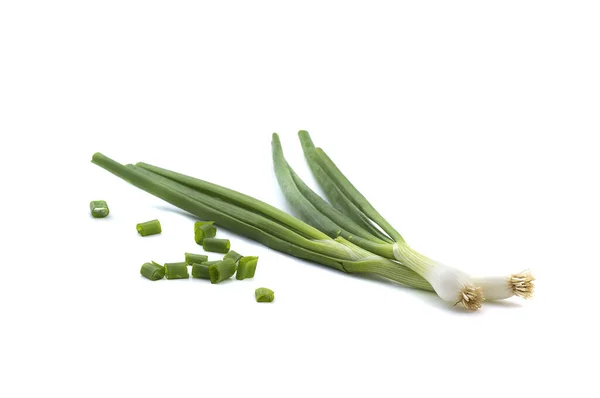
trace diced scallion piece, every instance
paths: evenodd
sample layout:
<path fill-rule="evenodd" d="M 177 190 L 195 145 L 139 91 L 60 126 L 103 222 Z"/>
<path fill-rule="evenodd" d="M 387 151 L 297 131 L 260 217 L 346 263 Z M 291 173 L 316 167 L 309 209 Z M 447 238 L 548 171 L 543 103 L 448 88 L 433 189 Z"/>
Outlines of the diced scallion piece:
<path fill-rule="evenodd" d="M 168 279 L 182 279 L 189 278 L 189 275 L 187 265 L 185 262 L 181 262 L 177 263 L 167 263 L 164 265 L 166 277 Z"/>
<path fill-rule="evenodd" d="M 141 275 L 153 281 L 161 279 L 165 276 L 165 268 L 159 264 L 154 262 L 149 263 L 144 263 L 142 266 L 140 271 Z"/>
<path fill-rule="evenodd" d="M 255 256 L 245 256 L 240 259 L 238 263 L 238 267 L 236 275 L 236 280 L 241 280 L 254 277 L 257 264 L 259 258 Z"/>
<path fill-rule="evenodd" d="M 136 228 L 139 234 L 144 237 L 147 236 L 161 233 L 161 225 L 159 221 L 160 220 L 155 219 L 147 222 L 141 223 L 136 225 Z"/>
<path fill-rule="evenodd" d="M 226 259 L 221 261 L 216 264 L 209 266 L 209 277 L 212 284 L 220 283 L 221 282 L 232 277 L 236 271 L 236 265 L 234 261 L 230 259 Z"/>
<path fill-rule="evenodd" d="M 211 265 L 217 264 L 218 263 L 222 261 L 223 260 L 216 260 L 212 261 L 208 261 L 203 263 L 202 264 L 210 266 Z"/>
<path fill-rule="evenodd" d="M 227 239 L 205 238 L 202 244 L 205 251 L 221 253 L 228 253 L 230 249 L 230 241 Z"/>
<path fill-rule="evenodd" d="M 199 254 L 187 253 L 185 253 L 185 261 L 188 265 L 199 264 L 204 263 L 208 261 L 208 256 Z"/>
<path fill-rule="evenodd" d="M 92 217 L 97 218 L 103 218 L 109 215 L 109 209 L 105 200 L 99 200 L 97 201 L 91 201 L 90 204 L 90 209 Z"/>
<path fill-rule="evenodd" d="M 209 272 L 209 265 L 205 264 L 193 264 L 192 267 L 192 278 L 210 279 Z"/>
<path fill-rule="evenodd" d="M 271 290 L 267 288 L 259 288 L 255 290 L 255 297 L 257 302 L 272 302 L 274 299 L 274 292 Z"/>
<path fill-rule="evenodd" d="M 223 259 L 231 259 L 236 263 L 240 262 L 239 261 L 243 256 L 240 254 L 232 250 L 233 251 L 230 251 L 225 255 Z"/>
<path fill-rule="evenodd" d="M 217 230 L 215 226 L 214 228 L 213 222 L 195 222 L 194 234 L 195 240 L 197 244 L 202 244 L 205 238 L 215 238 Z"/>

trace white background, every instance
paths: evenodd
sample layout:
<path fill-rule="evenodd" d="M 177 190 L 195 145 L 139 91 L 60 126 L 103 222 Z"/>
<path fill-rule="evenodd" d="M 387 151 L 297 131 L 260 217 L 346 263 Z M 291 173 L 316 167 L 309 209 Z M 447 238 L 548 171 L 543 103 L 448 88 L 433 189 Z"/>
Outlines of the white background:
<path fill-rule="evenodd" d="M 4 397 L 47 396 L 74 397 L 142 396 L 146 397 L 469 396 L 598 396 L 593 364 L 598 356 L 597 293 L 600 212 L 598 138 L 600 130 L 600 6 L 594 1 L 249 2 L 118 1 L 3 1 L 0 5 L 0 117 L 2 184 L 0 311 L 0 395 Z M 88 162 L 97 150 L 124 163 L 145 161 L 225 185 L 287 209 L 271 169 L 270 133 L 279 132 L 290 164 L 314 187 L 295 133 L 304 128 L 415 248 L 436 259 L 478 274 L 506 274 L 530 268 L 538 279 L 535 299 L 487 303 L 477 314 L 450 307 L 433 295 L 370 279 L 356 277 L 288 257 L 220 229 L 219 236 L 230 237 L 235 251 L 261 256 L 255 279 L 213 285 L 197 280 L 148 282 L 138 274 L 143 261 L 181 261 L 184 251 L 199 251 L 192 238 L 193 219 Z M 147 238 L 137 236 L 134 224 L 154 218 L 162 220 L 164 234 Z M 112 213 L 107 219 L 92 220 L 87 206 L 92 199 L 107 199 Z M 274 289 L 277 301 L 269 305 L 254 303 L 253 290 L 261 285 Z"/>

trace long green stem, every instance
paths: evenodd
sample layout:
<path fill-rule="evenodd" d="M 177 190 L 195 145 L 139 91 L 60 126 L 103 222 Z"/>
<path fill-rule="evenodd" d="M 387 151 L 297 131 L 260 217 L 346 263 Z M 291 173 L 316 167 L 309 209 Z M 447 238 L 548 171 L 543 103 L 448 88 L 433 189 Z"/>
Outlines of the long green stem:
<path fill-rule="evenodd" d="M 306 160 L 318 184 L 324 192 L 330 203 L 337 209 L 367 230 L 373 235 L 386 242 L 393 243 L 391 239 L 374 226 L 367 216 L 339 189 L 335 182 L 325 171 L 319 162 L 315 152 L 315 147 L 309 134 L 307 131 L 301 130 L 298 134 Z"/>
<path fill-rule="evenodd" d="M 355 257 L 359 260 L 343 260 L 344 254 L 341 258 L 333 257 L 338 255 L 337 250 L 331 250 L 332 256 L 319 253 L 296 245 L 279 238 L 261 229 L 242 221 L 227 213 L 231 208 L 223 206 L 224 202 L 215 208 L 202 201 L 193 198 L 187 190 L 189 188 L 175 182 L 167 184 L 152 173 L 141 172 L 136 166 L 124 166 L 97 152 L 93 157 L 92 162 L 136 186 L 200 218 L 213 220 L 225 228 L 253 239 L 272 249 L 337 269 L 344 272 L 359 273 L 373 273 L 387 278 L 408 286 L 426 290 L 430 290 L 428 286 L 416 273 L 393 262 L 371 254 L 340 238 L 336 238 L 335 242 L 327 237 L 330 242 L 347 248 L 347 253 L 352 253 L 351 257 Z M 306 229 L 301 221 L 296 219 L 302 229 Z M 259 224 L 264 228 L 269 224 Z M 203 200 L 209 202 L 205 196 Z M 196 198 L 203 197 L 199 194 Z"/>
<path fill-rule="evenodd" d="M 189 187 L 193 189 L 221 199 L 228 202 L 264 215 L 274 220 L 283 225 L 285 225 L 309 238 L 319 240 L 327 239 L 328 235 L 277 208 L 259 200 L 239 192 L 208 182 L 145 163 L 139 162 L 136 166 L 147 170 Z"/>

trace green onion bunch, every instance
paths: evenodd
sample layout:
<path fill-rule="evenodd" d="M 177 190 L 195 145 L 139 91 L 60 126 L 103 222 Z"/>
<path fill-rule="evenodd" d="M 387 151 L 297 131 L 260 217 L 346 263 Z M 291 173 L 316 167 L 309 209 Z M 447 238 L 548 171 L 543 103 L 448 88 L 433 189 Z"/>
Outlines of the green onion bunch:
<path fill-rule="evenodd" d="M 308 132 L 300 131 L 299 136 L 310 168 L 328 201 L 322 198 L 308 187 L 286 162 L 277 133 L 273 135 L 272 149 L 275 172 L 279 185 L 298 218 L 255 198 L 215 184 L 145 163 L 123 165 L 99 153 L 93 155 L 92 162 L 135 186 L 176 206 L 202 219 L 214 221 L 216 225 L 254 240 L 272 249 L 348 273 L 378 275 L 409 287 L 436 292 L 441 298 L 454 304 L 459 303 L 471 310 L 478 309 L 486 296 L 490 299 L 500 299 L 516 295 L 530 297 L 533 287 L 533 278 L 528 272 L 504 277 L 472 278 L 463 272 L 427 258 L 409 247 L 401 236 L 374 208 L 341 172 L 322 150 L 314 146 Z M 218 245 L 222 244 L 207 236 L 204 243 Z"/>

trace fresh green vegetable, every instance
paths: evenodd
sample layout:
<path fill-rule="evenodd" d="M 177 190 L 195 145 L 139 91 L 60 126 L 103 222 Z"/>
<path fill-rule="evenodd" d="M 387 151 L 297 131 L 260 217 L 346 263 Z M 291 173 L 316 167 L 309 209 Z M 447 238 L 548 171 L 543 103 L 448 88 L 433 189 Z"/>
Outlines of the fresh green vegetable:
<path fill-rule="evenodd" d="M 230 259 L 226 259 L 212 265 L 208 268 L 210 280 L 212 284 L 216 284 L 230 278 L 235 274 L 237 267 L 234 261 Z"/>
<path fill-rule="evenodd" d="M 346 272 L 355 273 L 374 273 L 408 286 L 427 290 L 431 290 L 431 286 L 414 272 L 391 261 L 362 250 L 341 237 L 334 239 L 284 212 L 256 199 L 222 187 L 166 170 L 143 164 L 138 167 L 131 165 L 125 166 L 97 152 L 92 158 L 92 162 L 134 185 L 202 219 L 213 220 L 221 226 L 234 232 L 259 242 L 272 249 Z M 146 167 L 175 179 L 168 179 L 151 172 L 142 173 L 140 167 Z"/>
<path fill-rule="evenodd" d="M 236 274 L 236 279 L 241 280 L 250 278 L 254 278 L 256 267 L 257 267 L 258 257 L 254 256 L 245 256 L 240 259 L 238 263 L 238 268 Z"/>
<path fill-rule="evenodd" d="M 187 263 L 183 262 L 177 263 L 167 263 L 164 265 L 166 277 L 168 279 L 182 279 L 189 278 L 188 268 L 187 267 Z"/>
<path fill-rule="evenodd" d="M 205 238 L 215 238 L 217 230 L 215 226 L 214 228 L 213 222 L 196 222 L 195 225 L 194 232 L 195 236 L 195 240 L 197 244 L 202 244 Z"/>
<path fill-rule="evenodd" d="M 203 248 L 205 251 L 221 253 L 227 253 L 230 249 L 230 242 L 228 239 L 206 238 L 203 241 Z"/>
<path fill-rule="evenodd" d="M 144 237 L 147 236 L 156 234 L 160 234 L 162 232 L 161 227 L 160 221 L 157 219 L 142 223 L 136 225 L 136 228 L 139 234 Z"/>
<path fill-rule="evenodd" d="M 242 255 L 232 250 L 225 255 L 223 259 L 231 259 L 236 263 L 243 257 Z"/>
<path fill-rule="evenodd" d="M 90 209 L 92 217 L 97 218 L 103 218 L 109 215 L 109 209 L 107 204 L 106 201 L 102 200 L 97 200 L 99 201 L 91 201 L 90 204 Z"/>
<path fill-rule="evenodd" d="M 305 151 L 306 158 L 312 170 L 321 168 L 329 178 L 325 184 L 332 184 L 364 215 L 381 227 L 393 240 L 391 256 L 383 251 L 379 253 L 397 261 L 420 275 L 429 282 L 435 291 L 442 299 L 454 303 L 460 303 L 469 309 L 474 310 L 480 308 L 484 298 L 482 289 L 474 283 L 471 277 L 465 273 L 455 268 L 447 266 L 431 259 L 419 253 L 407 245 L 404 239 L 355 187 L 338 168 L 322 149 L 315 148 L 310 137 L 306 131 L 301 131 L 299 135 Z"/>
<path fill-rule="evenodd" d="M 185 261 L 188 265 L 204 263 L 208 261 L 208 256 L 206 255 L 197 254 L 189 253 L 185 253 Z"/>
<path fill-rule="evenodd" d="M 214 260 L 212 261 L 208 261 L 201 264 L 203 264 L 208 266 L 213 265 L 218 263 L 223 260 Z"/>
<path fill-rule="evenodd" d="M 165 268 L 162 266 L 154 262 L 149 263 L 144 263 L 142 266 L 140 271 L 141 275 L 153 281 L 161 279 L 165 276 Z"/>
<path fill-rule="evenodd" d="M 192 278 L 210 279 L 209 272 L 209 267 L 208 263 L 204 263 L 202 264 L 193 264 L 192 267 Z"/>
<path fill-rule="evenodd" d="M 255 290 L 255 294 L 256 302 L 272 302 L 274 299 L 274 292 L 271 290 L 267 288 L 258 288 Z"/>

